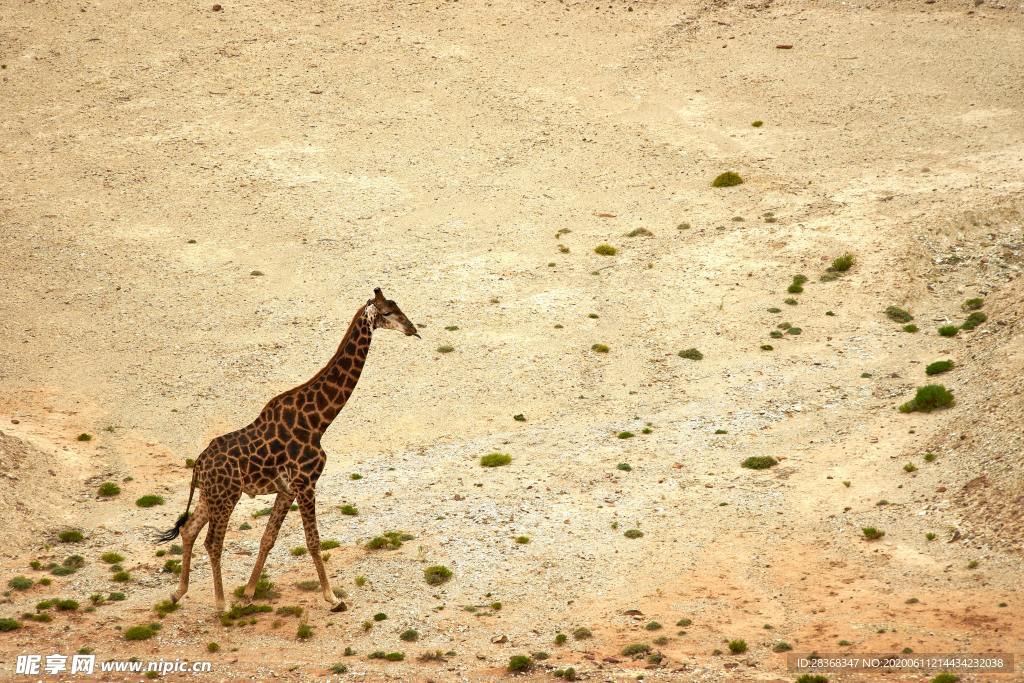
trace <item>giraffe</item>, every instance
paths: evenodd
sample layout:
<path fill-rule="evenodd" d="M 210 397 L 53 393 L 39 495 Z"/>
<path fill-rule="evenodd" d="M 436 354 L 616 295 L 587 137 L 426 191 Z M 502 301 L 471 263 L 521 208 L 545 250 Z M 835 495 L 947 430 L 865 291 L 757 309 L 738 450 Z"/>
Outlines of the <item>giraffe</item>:
<path fill-rule="evenodd" d="M 322 561 L 315 509 L 315 485 L 325 466 L 326 454 L 320 444 L 321 437 L 343 408 L 356 385 L 366 359 L 374 328 L 394 329 L 419 338 L 417 329 L 392 300 L 385 299 L 380 288 L 375 289 L 373 298 L 358 309 L 335 354 L 326 365 L 308 381 L 271 399 L 252 423 L 242 429 L 214 438 L 195 461 L 186 511 L 171 529 L 158 537 L 157 542 L 169 542 L 181 534 L 183 547 L 179 585 L 169 598 L 176 604 L 188 590 L 192 546 L 203 527 L 209 522 L 204 544 L 210 558 L 217 612 L 225 610 L 221 570 L 221 558 L 225 531 L 231 514 L 243 492 L 251 496 L 277 493 L 252 573 L 242 595 L 247 602 L 252 599 L 268 554 L 275 542 L 282 523 L 293 502 L 297 501 L 304 528 L 306 545 L 317 572 L 323 596 L 335 612 L 345 611 L 346 603 L 335 598 Z M 193 515 L 188 513 L 196 488 L 201 492 Z"/>

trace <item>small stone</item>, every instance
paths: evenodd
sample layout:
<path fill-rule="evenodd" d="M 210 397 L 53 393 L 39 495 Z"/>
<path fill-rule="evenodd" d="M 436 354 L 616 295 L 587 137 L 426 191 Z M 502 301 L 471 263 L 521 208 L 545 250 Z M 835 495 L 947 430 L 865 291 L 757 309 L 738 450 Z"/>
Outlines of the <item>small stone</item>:
<path fill-rule="evenodd" d="M 211 11 L 215 12 L 219 12 L 223 9 L 221 4 L 215 4 L 211 6 Z"/>

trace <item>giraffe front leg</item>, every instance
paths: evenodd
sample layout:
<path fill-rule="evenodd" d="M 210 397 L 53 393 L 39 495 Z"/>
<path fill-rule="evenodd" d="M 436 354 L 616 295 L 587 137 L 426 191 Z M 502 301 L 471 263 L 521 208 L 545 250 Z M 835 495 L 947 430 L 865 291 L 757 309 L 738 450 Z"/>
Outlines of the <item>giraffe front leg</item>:
<path fill-rule="evenodd" d="M 275 543 L 282 524 L 290 508 L 291 503 L 294 497 L 290 491 L 286 493 L 278 493 L 264 533 L 261 540 L 259 552 L 250 578 L 243 592 L 243 596 L 246 602 L 252 601 L 255 591 L 268 555 Z"/>
<path fill-rule="evenodd" d="M 312 483 L 298 492 L 298 503 L 303 523 L 307 548 L 309 553 L 313 560 L 320 582 L 324 599 L 332 606 L 332 611 L 339 612 L 347 609 L 346 604 L 335 596 L 329 582 L 321 554 L 315 507 L 315 490 Z"/>

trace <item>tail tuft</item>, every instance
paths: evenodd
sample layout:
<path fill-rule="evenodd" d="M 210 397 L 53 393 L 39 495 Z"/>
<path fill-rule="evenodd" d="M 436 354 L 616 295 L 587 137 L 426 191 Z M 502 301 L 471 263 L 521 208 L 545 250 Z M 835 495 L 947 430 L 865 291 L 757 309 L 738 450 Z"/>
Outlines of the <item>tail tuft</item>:
<path fill-rule="evenodd" d="M 186 510 L 177 520 L 173 528 L 157 536 L 155 542 L 158 544 L 168 542 L 178 537 L 181 528 L 188 520 L 190 516 Z"/>

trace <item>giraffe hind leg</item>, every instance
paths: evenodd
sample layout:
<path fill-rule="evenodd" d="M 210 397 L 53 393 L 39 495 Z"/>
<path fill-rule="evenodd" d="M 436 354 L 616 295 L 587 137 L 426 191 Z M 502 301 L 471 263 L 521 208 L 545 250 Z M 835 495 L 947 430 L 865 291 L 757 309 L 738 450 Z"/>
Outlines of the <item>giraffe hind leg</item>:
<path fill-rule="evenodd" d="M 192 554 L 194 543 L 203 527 L 207 524 L 209 517 L 205 497 L 201 497 L 193 513 L 181 529 L 182 547 L 181 572 L 177 590 L 171 594 L 170 599 L 174 604 L 183 597 L 188 589 Z"/>

